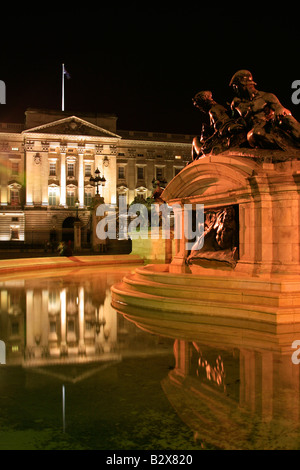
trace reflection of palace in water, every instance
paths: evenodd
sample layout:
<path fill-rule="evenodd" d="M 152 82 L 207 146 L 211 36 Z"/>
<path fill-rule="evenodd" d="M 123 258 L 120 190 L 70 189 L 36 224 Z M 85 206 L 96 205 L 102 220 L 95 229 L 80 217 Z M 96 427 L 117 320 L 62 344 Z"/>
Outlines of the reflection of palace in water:
<path fill-rule="evenodd" d="M 59 363 L 92 361 L 116 359 L 121 348 L 125 348 L 127 343 L 134 340 L 136 349 L 139 342 L 139 338 L 134 337 L 134 327 L 115 311 L 111 306 L 111 298 L 110 285 L 116 281 L 115 274 L 108 274 L 100 276 L 87 275 L 84 281 L 81 276 L 72 273 L 72 278 L 63 278 L 15 280 L 2 282 L 0 288 L 0 338 L 6 343 L 7 365 L 21 364 L 26 365 Z"/>

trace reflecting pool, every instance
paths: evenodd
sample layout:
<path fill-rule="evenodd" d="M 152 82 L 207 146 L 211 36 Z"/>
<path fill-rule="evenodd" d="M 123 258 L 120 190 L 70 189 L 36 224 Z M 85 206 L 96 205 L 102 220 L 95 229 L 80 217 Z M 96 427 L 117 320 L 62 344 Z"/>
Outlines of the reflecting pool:
<path fill-rule="evenodd" d="M 119 314 L 112 308 L 110 288 L 135 268 L 123 266 L 118 268 L 83 268 L 24 274 L 16 274 L 0 279 L 0 339 L 5 343 L 5 364 L 0 364 L 0 449 L 192 450 L 215 449 L 300 449 L 300 384 L 299 365 L 293 362 L 291 345 L 294 340 L 300 340 L 300 328 L 296 325 L 284 325 L 280 331 L 248 331 L 231 323 L 230 328 L 214 327 L 213 320 L 199 331 L 184 330 L 184 334 L 172 329 L 172 324 L 165 318 L 147 322 L 147 314 L 142 322 Z"/>

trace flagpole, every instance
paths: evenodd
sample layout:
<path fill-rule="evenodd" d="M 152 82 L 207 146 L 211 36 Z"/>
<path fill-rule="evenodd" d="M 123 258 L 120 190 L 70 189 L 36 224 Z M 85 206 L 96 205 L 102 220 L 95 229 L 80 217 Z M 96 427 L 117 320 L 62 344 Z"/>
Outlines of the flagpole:
<path fill-rule="evenodd" d="M 65 76 L 64 69 L 64 64 L 62 64 L 62 111 L 64 111 L 64 74 Z"/>

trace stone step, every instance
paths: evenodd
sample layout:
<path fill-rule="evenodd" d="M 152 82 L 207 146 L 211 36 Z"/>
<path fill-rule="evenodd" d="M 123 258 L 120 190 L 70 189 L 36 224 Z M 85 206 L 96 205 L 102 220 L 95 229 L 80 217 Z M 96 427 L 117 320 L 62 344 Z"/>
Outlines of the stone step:
<path fill-rule="evenodd" d="M 275 275 L 271 277 L 267 276 L 255 277 L 239 275 L 241 276 L 216 274 L 214 275 L 176 274 L 170 273 L 162 270 L 163 264 L 158 270 L 155 264 L 151 269 L 149 265 L 135 270 L 136 275 L 144 279 L 149 279 L 169 285 L 182 285 L 210 287 L 218 287 L 221 283 L 229 289 L 260 290 L 275 292 L 300 292 L 300 278 L 295 280 L 295 276 L 289 276 Z"/>
<path fill-rule="evenodd" d="M 259 290 L 243 290 L 236 288 L 230 288 L 226 286 L 220 281 L 218 287 L 215 282 L 213 287 L 199 285 L 195 286 L 185 285 L 173 285 L 162 282 L 167 278 L 163 277 L 159 279 L 161 282 L 152 279 L 150 275 L 146 277 L 140 275 L 136 273 L 124 277 L 123 282 L 127 285 L 130 290 L 137 291 L 165 297 L 167 291 L 172 298 L 191 299 L 219 302 L 227 302 L 243 304 L 260 305 L 275 307 L 300 307 L 300 292 L 284 292 L 279 295 L 278 292 Z"/>
<path fill-rule="evenodd" d="M 182 316 L 182 321 L 193 318 L 196 323 L 198 316 L 214 317 L 235 318 L 252 321 L 279 323 L 291 323 L 300 321 L 300 306 L 289 306 L 285 307 L 277 306 L 260 305 L 256 304 L 217 300 L 195 299 L 195 297 L 189 299 L 170 296 L 171 290 L 163 295 L 152 294 L 145 292 L 132 289 L 130 285 L 123 282 L 112 287 L 112 294 L 113 306 L 122 313 L 130 311 L 130 307 L 139 307 L 142 315 L 143 309 L 155 311 L 158 319 L 163 318 L 165 314 L 169 315 L 171 313 Z"/>

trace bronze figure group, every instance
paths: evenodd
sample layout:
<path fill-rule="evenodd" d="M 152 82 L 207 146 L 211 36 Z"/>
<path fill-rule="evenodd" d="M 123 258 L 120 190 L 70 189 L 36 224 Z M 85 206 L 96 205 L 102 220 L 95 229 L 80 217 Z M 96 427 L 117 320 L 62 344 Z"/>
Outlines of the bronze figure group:
<path fill-rule="evenodd" d="M 199 91 L 193 99 L 193 104 L 202 112 L 209 116 L 209 126 L 203 125 L 201 135 L 193 138 L 192 149 L 193 160 L 198 159 L 210 153 L 216 154 L 232 148 L 241 147 L 286 150 L 300 148 L 300 124 L 292 115 L 290 111 L 283 107 L 279 100 L 274 94 L 257 90 L 251 73 L 246 70 L 240 70 L 232 76 L 229 84 L 232 89 L 234 96 L 229 109 L 213 100 L 212 91 Z"/>

